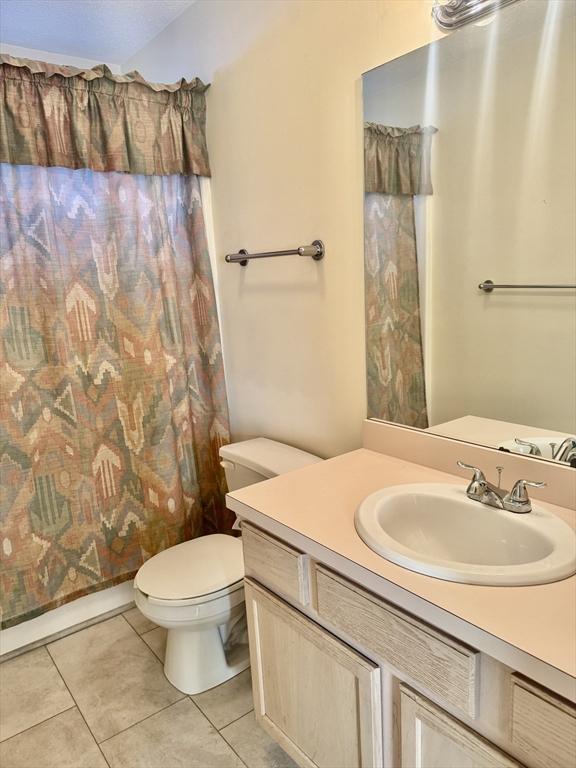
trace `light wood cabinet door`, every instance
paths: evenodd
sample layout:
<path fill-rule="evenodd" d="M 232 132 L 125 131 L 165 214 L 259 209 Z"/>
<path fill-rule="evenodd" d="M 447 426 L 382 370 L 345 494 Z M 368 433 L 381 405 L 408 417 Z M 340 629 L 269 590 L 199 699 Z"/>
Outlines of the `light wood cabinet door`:
<path fill-rule="evenodd" d="M 382 765 L 381 730 L 382 726 L 380 678 L 379 668 L 306 617 L 248 579 L 245 588 L 256 717 L 262 726 L 302 768 L 333 768 L 338 765 L 350 768 L 376 768 Z"/>
<path fill-rule="evenodd" d="M 576 768 L 576 706 L 545 690 L 518 675 L 513 675 L 512 712 L 511 733 L 512 743 L 520 756 L 536 768 Z"/>
<path fill-rule="evenodd" d="M 426 699 L 405 686 L 401 686 L 401 718 L 401 768 L 523 768 L 520 764 Z"/>

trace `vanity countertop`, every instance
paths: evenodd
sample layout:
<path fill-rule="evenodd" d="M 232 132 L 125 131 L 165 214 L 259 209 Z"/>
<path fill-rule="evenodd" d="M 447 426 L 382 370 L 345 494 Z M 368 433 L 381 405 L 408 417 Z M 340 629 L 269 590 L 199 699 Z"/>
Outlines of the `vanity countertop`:
<path fill-rule="evenodd" d="M 538 437 L 544 438 L 552 435 L 561 440 L 572 435 L 552 429 L 545 429 L 498 420 L 469 415 L 430 427 L 426 431 L 436 434 L 468 442 L 497 447 L 501 443 L 511 440 L 517 437 L 527 439 Z"/>
<path fill-rule="evenodd" d="M 540 682 L 572 699 L 576 696 L 576 576 L 545 585 L 513 587 L 468 585 L 436 579 L 403 568 L 377 555 L 359 538 L 354 526 L 355 510 L 366 496 L 382 487 L 414 482 L 463 483 L 463 478 L 365 449 L 360 449 L 236 491 L 227 496 L 228 505 L 238 516 L 264 528 L 382 596 Z M 576 512 L 538 500 L 542 505 L 576 528 Z"/>

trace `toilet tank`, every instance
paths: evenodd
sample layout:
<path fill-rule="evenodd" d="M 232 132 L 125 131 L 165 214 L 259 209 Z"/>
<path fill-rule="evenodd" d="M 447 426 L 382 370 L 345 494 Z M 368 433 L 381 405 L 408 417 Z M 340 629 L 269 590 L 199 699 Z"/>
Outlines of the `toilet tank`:
<path fill-rule="evenodd" d="M 279 442 L 264 438 L 257 438 L 230 444 L 220 448 L 221 465 L 225 471 L 229 491 L 233 491 L 296 469 L 322 461 L 319 457 Z"/>

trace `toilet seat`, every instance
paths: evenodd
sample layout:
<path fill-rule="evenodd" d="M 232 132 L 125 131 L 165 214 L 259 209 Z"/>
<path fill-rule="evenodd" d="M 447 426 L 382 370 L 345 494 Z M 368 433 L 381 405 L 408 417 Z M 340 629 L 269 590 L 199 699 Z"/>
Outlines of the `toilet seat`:
<path fill-rule="evenodd" d="M 148 599 L 149 603 L 160 606 L 173 607 L 181 607 L 206 604 L 214 602 L 232 594 L 237 591 L 243 589 L 244 585 L 243 579 L 240 579 L 239 581 L 220 590 L 204 595 L 189 598 L 179 599 L 172 599 L 158 598 L 148 594 L 136 587 Z"/>
<path fill-rule="evenodd" d="M 242 588 L 243 584 L 244 569 L 241 539 L 224 534 L 212 534 L 178 544 L 155 555 L 142 565 L 135 578 L 134 586 L 153 603 L 172 606 L 197 604 L 215 600 Z"/>

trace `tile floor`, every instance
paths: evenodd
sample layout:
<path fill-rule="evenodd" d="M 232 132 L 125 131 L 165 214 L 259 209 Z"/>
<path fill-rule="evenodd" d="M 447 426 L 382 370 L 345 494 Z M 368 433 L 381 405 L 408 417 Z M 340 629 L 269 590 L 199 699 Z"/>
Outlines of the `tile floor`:
<path fill-rule="evenodd" d="M 187 696 L 175 689 L 164 677 L 162 665 L 166 631 L 155 626 L 134 609 L 0 664 L 0 767 L 5 768 L 295 768 L 295 764 L 260 728 L 254 719 L 249 670 L 218 687 L 199 695 Z"/>

